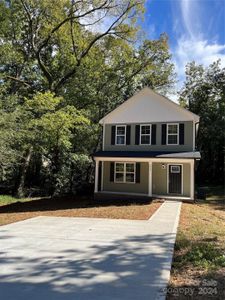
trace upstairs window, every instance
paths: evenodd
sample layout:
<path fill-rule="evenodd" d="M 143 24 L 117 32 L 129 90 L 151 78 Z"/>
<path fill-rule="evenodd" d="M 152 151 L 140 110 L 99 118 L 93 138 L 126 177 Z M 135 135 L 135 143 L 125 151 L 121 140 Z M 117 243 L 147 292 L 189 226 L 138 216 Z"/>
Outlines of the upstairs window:
<path fill-rule="evenodd" d="M 167 124 L 167 144 L 170 145 L 178 145 L 179 143 L 178 139 L 179 135 L 179 129 L 178 124 Z"/>
<path fill-rule="evenodd" d="M 116 128 L 116 132 L 115 141 L 116 145 L 125 145 L 126 143 L 126 125 L 117 125 Z"/>
<path fill-rule="evenodd" d="M 151 125 L 140 125 L 140 144 L 143 145 L 150 145 L 151 143 Z"/>
<path fill-rule="evenodd" d="M 114 181 L 118 183 L 135 183 L 135 163 L 121 163 L 117 162 L 116 164 L 115 162 L 115 168 Z"/>

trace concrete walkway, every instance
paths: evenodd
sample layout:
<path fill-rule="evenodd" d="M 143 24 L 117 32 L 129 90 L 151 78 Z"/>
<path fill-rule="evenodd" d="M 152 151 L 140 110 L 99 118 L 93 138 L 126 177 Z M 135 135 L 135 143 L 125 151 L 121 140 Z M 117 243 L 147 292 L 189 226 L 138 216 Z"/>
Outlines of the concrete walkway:
<path fill-rule="evenodd" d="M 148 221 L 117 220 L 107 219 L 50 217 L 39 217 L 0 227 L 0 298 L 6 300 L 84 300 L 119 300 L 148 300 L 165 299 L 164 290 L 169 279 L 173 250 L 181 205 L 180 202 L 166 201 Z"/>

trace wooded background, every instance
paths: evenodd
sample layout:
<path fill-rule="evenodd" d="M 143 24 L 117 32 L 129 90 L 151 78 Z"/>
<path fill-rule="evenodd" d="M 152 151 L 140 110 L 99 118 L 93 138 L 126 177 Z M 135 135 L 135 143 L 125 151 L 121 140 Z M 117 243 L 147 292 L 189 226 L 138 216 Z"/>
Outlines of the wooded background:
<path fill-rule="evenodd" d="M 165 95 L 174 92 L 176 77 L 166 34 L 162 34 L 157 40 L 148 40 L 138 25 L 138 21 L 144 14 L 144 1 L 68 0 L 17 0 L 17 1 L 0 1 L 0 192 L 14 194 L 19 197 L 30 195 L 52 195 L 82 193 L 91 193 L 93 188 L 93 163 L 91 154 L 101 147 L 102 135 L 98 121 L 106 114 L 146 85 Z M 197 184 L 222 184 L 224 180 L 225 101 L 225 70 L 218 61 L 206 68 L 191 61 L 186 68 L 186 80 L 180 94 L 180 104 L 201 116 L 198 144 L 202 157 L 197 173 Z"/>

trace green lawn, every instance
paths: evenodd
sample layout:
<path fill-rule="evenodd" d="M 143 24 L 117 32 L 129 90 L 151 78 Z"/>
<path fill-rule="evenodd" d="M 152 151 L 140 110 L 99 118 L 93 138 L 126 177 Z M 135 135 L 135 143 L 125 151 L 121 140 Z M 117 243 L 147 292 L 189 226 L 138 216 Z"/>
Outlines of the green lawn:
<path fill-rule="evenodd" d="M 9 195 L 0 195 L 0 206 L 1 206 L 14 203 L 19 202 L 24 202 L 34 200 L 38 198 L 25 198 L 19 199 Z"/>

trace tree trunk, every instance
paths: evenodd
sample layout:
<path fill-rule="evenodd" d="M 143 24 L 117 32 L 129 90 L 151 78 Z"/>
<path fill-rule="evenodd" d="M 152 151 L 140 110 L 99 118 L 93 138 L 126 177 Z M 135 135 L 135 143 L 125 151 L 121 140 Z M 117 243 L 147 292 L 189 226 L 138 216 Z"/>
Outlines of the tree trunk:
<path fill-rule="evenodd" d="M 32 154 L 32 148 L 29 148 L 26 152 L 20 168 L 18 183 L 17 187 L 16 192 L 17 197 L 22 198 L 24 195 L 24 189 L 25 181 L 27 170 L 28 169 Z"/>
<path fill-rule="evenodd" d="M 57 187 L 57 179 L 60 169 L 60 152 L 58 146 L 56 146 L 53 152 L 52 159 L 52 182 L 51 191 L 50 189 L 51 196 L 55 196 L 56 195 Z"/>

